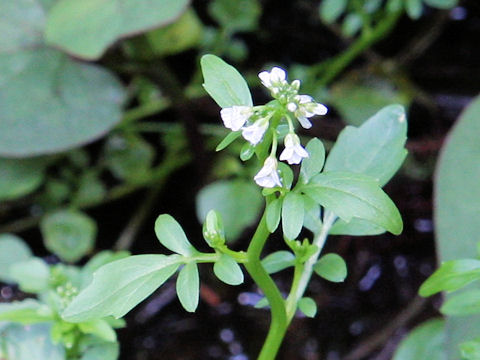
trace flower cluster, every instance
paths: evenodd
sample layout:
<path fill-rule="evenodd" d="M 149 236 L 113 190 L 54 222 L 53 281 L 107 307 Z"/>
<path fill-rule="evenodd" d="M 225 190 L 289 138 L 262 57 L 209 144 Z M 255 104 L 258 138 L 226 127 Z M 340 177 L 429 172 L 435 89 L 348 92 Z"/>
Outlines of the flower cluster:
<path fill-rule="evenodd" d="M 289 127 L 289 132 L 284 139 L 285 148 L 280 155 L 280 160 L 285 161 L 289 164 L 299 164 L 303 158 L 308 158 L 308 153 L 301 144 L 300 140 L 294 131 L 293 118 L 297 120 L 303 128 L 308 129 L 313 125 L 308 119 L 316 115 L 323 115 L 327 113 L 327 109 L 323 104 L 317 103 L 310 96 L 297 94 L 300 87 L 300 80 L 295 80 L 288 84 L 286 77 L 286 72 L 278 67 L 273 67 L 271 71 L 263 71 L 258 75 L 263 85 L 268 89 L 275 100 L 263 106 L 232 106 L 221 110 L 221 117 L 225 126 L 234 131 L 241 131 L 243 136 L 251 145 L 256 146 L 262 142 L 267 131 L 271 128 L 273 137 L 270 157 L 266 159 L 262 168 L 254 178 L 257 184 L 263 187 L 271 188 L 282 185 L 278 174 L 276 154 L 277 144 L 277 127 L 281 121 L 286 121 Z"/>

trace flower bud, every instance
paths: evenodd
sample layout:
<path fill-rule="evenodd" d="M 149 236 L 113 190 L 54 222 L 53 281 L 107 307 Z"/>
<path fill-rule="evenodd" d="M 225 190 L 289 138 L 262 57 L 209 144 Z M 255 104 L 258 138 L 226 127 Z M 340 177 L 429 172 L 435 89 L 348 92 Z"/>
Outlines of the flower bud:
<path fill-rule="evenodd" d="M 225 238 L 223 222 L 220 213 L 214 210 L 210 210 L 207 215 L 205 221 L 203 225 L 203 237 L 210 247 L 215 248 L 225 243 Z"/>

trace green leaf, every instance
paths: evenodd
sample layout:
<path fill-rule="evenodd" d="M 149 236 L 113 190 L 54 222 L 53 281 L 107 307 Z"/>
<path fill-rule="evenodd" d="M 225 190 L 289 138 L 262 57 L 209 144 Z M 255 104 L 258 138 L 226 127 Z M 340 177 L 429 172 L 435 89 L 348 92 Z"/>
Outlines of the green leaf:
<path fill-rule="evenodd" d="M 312 298 L 308 297 L 304 297 L 299 300 L 298 305 L 299 310 L 306 316 L 310 318 L 314 318 L 317 312 L 317 306 L 315 302 Z"/>
<path fill-rule="evenodd" d="M 20 324 L 27 325 L 38 323 L 54 321 L 55 317 L 52 311 L 46 306 L 33 299 L 27 299 L 20 302 L 4 303 L 0 303 L 0 321 L 20 323 Z"/>
<path fill-rule="evenodd" d="M 217 278 L 229 285 L 238 285 L 244 282 L 244 276 L 242 271 L 238 263 L 230 256 L 225 254 L 221 254 L 219 260 L 214 263 L 214 272 Z"/>
<path fill-rule="evenodd" d="M 45 36 L 49 44 L 62 49 L 76 56 L 87 59 L 98 59 L 117 39 L 165 25 L 175 20 L 186 8 L 189 0 L 154 0 L 146 2 L 140 2 L 133 0 L 120 1 L 114 0 L 106 3 L 101 0 L 86 0 L 82 1 L 70 0 L 59 0 L 49 12 L 46 27 Z"/>
<path fill-rule="evenodd" d="M 220 142 L 216 148 L 216 150 L 217 152 L 223 150 L 239 137 L 241 136 L 242 132 L 240 131 L 234 131 L 236 132 L 231 132 Z"/>
<path fill-rule="evenodd" d="M 45 163 L 40 160 L 42 159 L 10 159 L 0 158 L 0 201 L 5 200 L 11 200 L 28 194 L 35 190 L 40 186 L 44 179 L 44 175 Z"/>
<path fill-rule="evenodd" d="M 415 20 L 419 18 L 421 16 L 423 8 L 422 0 L 406 0 L 405 4 L 405 8 L 407 13 L 410 18 Z"/>
<path fill-rule="evenodd" d="M 377 235 L 385 233 L 385 229 L 362 219 L 358 218 L 353 218 L 348 222 L 343 221 L 345 220 L 339 219 L 337 220 L 332 227 L 329 232 L 329 234 L 334 235 L 343 235 L 360 236 Z"/>
<path fill-rule="evenodd" d="M 287 239 L 292 240 L 296 239 L 300 232 L 303 226 L 304 216 L 304 206 L 303 197 L 301 194 L 294 192 L 288 192 L 283 201 L 282 208 L 282 227 L 284 235 Z"/>
<path fill-rule="evenodd" d="M 225 229 L 225 234 L 227 241 L 233 241 L 237 239 L 247 227 L 253 224 L 257 219 L 263 205 L 263 198 L 259 189 L 253 182 L 242 180 L 236 180 L 228 181 L 222 180 L 210 184 L 201 189 L 196 198 L 196 210 L 199 221 L 203 223 L 209 211 L 214 209 L 220 213 L 222 217 Z"/>
<path fill-rule="evenodd" d="M 426 4 L 432 7 L 440 9 L 449 9 L 454 7 L 458 4 L 458 0 L 424 0 L 425 4 Z"/>
<path fill-rule="evenodd" d="M 440 360 L 448 360 L 444 349 L 444 345 L 446 340 L 445 335 L 445 321 L 442 319 L 434 319 L 426 322 L 417 327 L 401 342 L 394 355 L 392 360 L 410 360 L 417 359 Z"/>
<path fill-rule="evenodd" d="M 479 360 L 480 358 L 480 342 L 477 338 L 477 340 L 467 341 L 460 344 L 460 348 L 461 354 L 463 360 Z"/>
<path fill-rule="evenodd" d="M 280 178 L 284 188 L 289 189 L 291 188 L 293 182 L 294 176 L 293 171 L 290 166 L 285 163 L 279 161 L 278 166 L 278 170 Z"/>
<path fill-rule="evenodd" d="M 311 231 L 311 232 L 315 234 L 319 232 L 322 226 L 322 222 L 320 218 L 321 212 L 320 205 L 318 204 L 312 199 L 308 196 L 303 196 L 304 206 L 304 227 Z"/>
<path fill-rule="evenodd" d="M 342 25 L 341 30 L 344 36 L 349 37 L 353 37 L 361 29 L 363 22 L 362 16 L 360 14 L 354 13 L 349 13 L 345 18 L 343 21 Z"/>
<path fill-rule="evenodd" d="M 178 298 L 180 302 L 186 311 L 190 312 L 194 312 L 198 306 L 199 296 L 199 278 L 198 267 L 195 262 L 188 262 L 180 271 L 177 280 L 176 285 L 176 289 Z"/>
<path fill-rule="evenodd" d="M 155 150 L 150 144 L 138 136 L 132 136 L 112 135 L 105 144 L 105 160 L 107 167 L 112 173 L 118 179 L 133 183 L 140 182 L 147 176 L 152 165 L 155 155 Z"/>
<path fill-rule="evenodd" d="M 242 161 L 246 161 L 248 160 L 254 155 L 255 151 L 255 147 L 248 142 L 246 142 L 242 147 L 240 153 L 240 158 Z"/>
<path fill-rule="evenodd" d="M 51 325 L 47 324 L 35 324 L 27 326 L 15 325 L 8 326 L 4 331 L 0 333 L 2 340 L 2 347 L 0 351 L 5 351 L 4 357 L 7 359 L 16 360 L 65 360 L 66 356 L 64 348 L 61 344 L 53 344 L 50 334 Z"/>
<path fill-rule="evenodd" d="M 364 11 L 369 14 L 372 14 L 378 10 L 379 10 L 383 3 L 383 0 L 366 0 L 363 6 Z"/>
<path fill-rule="evenodd" d="M 291 252 L 281 250 L 283 251 L 277 251 L 273 253 L 268 255 L 264 258 L 263 258 L 261 262 L 267 273 L 272 274 L 283 270 L 289 267 L 294 266 L 295 262 L 295 255 Z"/>
<path fill-rule="evenodd" d="M 454 316 L 463 316 L 467 315 L 480 314 L 480 290 L 474 289 L 450 296 L 442 306 L 440 310 L 443 314 Z"/>
<path fill-rule="evenodd" d="M 340 134 L 326 161 L 324 171 L 346 171 L 368 175 L 376 179 L 383 187 L 395 173 L 404 161 L 407 152 L 404 148 L 406 137 L 407 125 L 403 106 L 393 105 L 382 109 L 358 128 L 347 126 Z"/>
<path fill-rule="evenodd" d="M 181 263 L 181 258 L 177 255 L 137 255 L 109 263 L 98 269 L 94 274 L 93 281 L 71 302 L 62 315 L 65 320 L 71 322 L 82 322 L 112 315 L 117 318 L 121 317 L 129 311 L 153 292 L 173 275 Z"/>
<path fill-rule="evenodd" d="M 203 29 L 202 23 L 196 14 L 194 10 L 190 8 L 177 20 L 173 23 L 165 27 L 151 31 L 145 34 L 145 37 L 149 46 L 149 50 L 156 56 L 175 54 L 189 49 L 197 45 L 201 40 Z"/>
<path fill-rule="evenodd" d="M 17 262 L 10 266 L 10 273 L 11 277 L 19 286 L 22 291 L 33 293 L 40 293 L 48 289 L 50 273 L 50 270 L 47 264 L 42 260 L 38 258 L 31 258 L 22 262 Z"/>
<path fill-rule="evenodd" d="M 435 271 L 422 285 L 419 290 L 419 295 L 426 297 L 442 291 L 455 291 L 476 280 L 480 279 L 480 260 L 468 259 L 462 259 L 460 260 L 451 260 L 443 263 L 440 268 Z"/>
<path fill-rule="evenodd" d="M 379 110 L 392 104 L 399 104 L 407 107 L 411 101 L 411 94 L 400 90 L 390 78 L 364 73 L 360 73 L 357 71 L 352 71 L 333 84 L 329 92 L 330 96 L 330 101 L 345 122 L 349 125 L 360 126 L 368 119 L 376 114 Z"/>
<path fill-rule="evenodd" d="M 309 185 L 302 188 L 305 193 L 327 209 L 332 211 L 338 216 L 347 222 L 354 218 L 359 218 L 367 221 L 379 226 L 396 235 L 402 232 L 403 225 L 402 220 L 398 210 L 390 198 L 385 194 L 376 181 L 369 177 L 359 174 L 339 172 L 330 172 L 316 175 L 311 181 Z"/>
<path fill-rule="evenodd" d="M 282 199 L 278 198 L 276 199 L 275 199 L 267 205 L 266 212 L 266 225 L 269 232 L 273 233 L 277 228 L 279 224 L 281 216 L 282 204 Z"/>
<path fill-rule="evenodd" d="M 192 255 L 197 251 L 191 244 L 188 240 L 182 228 L 178 222 L 171 216 L 167 214 L 162 214 L 156 219 L 155 226 L 155 232 L 158 239 L 163 246 L 170 250 L 174 252 L 188 257 Z"/>
<path fill-rule="evenodd" d="M 208 94 L 214 99 L 221 108 L 230 107 L 234 105 L 239 105 L 252 106 L 253 104 L 249 88 L 245 80 L 235 68 L 225 62 L 217 56 L 208 54 L 201 57 L 201 66 L 204 79 L 204 83 L 203 85 Z"/>
<path fill-rule="evenodd" d="M 252 31 L 256 29 L 258 25 L 258 21 L 261 14 L 261 7 L 257 0 L 244 0 L 240 2 L 227 0 L 214 0 L 209 3 L 208 10 L 210 15 L 223 27 L 232 32 L 241 32 Z"/>
<path fill-rule="evenodd" d="M 10 282 L 14 281 L 10 273 L 10 267 L 16 263 L 25 261 L 31 258 L 32 254 L 29 248 L 23 240 L 15 235 L 11 234 L 0 234 L 0 281 L 5 282 Z"/>
<path fill-rule="evenodd" d="M 477 96 L 463 112 L 447 137 L 438 161 L 434 181 L 434 198 L 435 202 L 434 217 L 436 240 L 440 261 L 445 261 L 464 258 L 470 258 L 476 254 L 477 244 L 479 240 L 480 223 L 477 219 L 480 209 L 480 189 L 478 181 L 480 177 L 480 143 L 477 138 L 480 131 L 480 96 Z M 470 316 L 468 328 L 464 323 L 464 319 L 458 318 L 448 318 L 447 335 L 450 339 L 447 350 L 450 358 L 459 358 L 458 345 L 466 339 L 476 336 L 480 333 L 480 316 Z"/>
<path fill-rule="evenodd" d="M 301 165 L 300 176 L 300 181 L 304 183 L 308 183 L 309 179 L 315 175 L 321 172 L 325 161 L 325 149 L 321 140 L 317 138 L 312 138 L 305 147 L 309 155 L 309 157 L 303 160 Z"/>
<path fill-rule="evenodd" d="M 405 0 L 387 0 L 386 8 L 387 12 L 392 13 L 400 11 L 403 9 L 404 1 Z"/>
<path fill-rule="evenodd" d="M 113 328 L 108 324 L 108 322 L 102 319 L 96 319 L 85 322 L 79 323 L 78 326 L 81 332 L 85 334 L 89 334 L 94 335 L 108 342 L 112 342 L 116 341 L 117 337 L 115 332 Z"/>
<path fill-rule="evenodd" d="M 338 19 L 345 11 L 347 7 L 348 0 L 322 0 L 319 10 L 321 19 L 327 24 L 331 24 L 338 20 Z"/>
<path fill-rule="evenodd" d="M 75 210 L 61 210 L 47 215 L 41 220 L 40 227 L 46 248 L 54 253 L 63 260 L 69 262 L 74 262 L 80 259 L 91 251 L 94 245 L 97 229 L 95 221 L 83 213 Z"/>
<path fill-rule="evenodd" d="M 78 188 L 71 201 L 76 206 L 80 207 L 87 206 L 93 204 L 99 203 L 105 196 L 107 191 L 105 186 L 95 171 L 87 171 L 82 174 L 78 184 Z"/>
<path fill-rule="evenodd" d="M 119 343 L 111 343 L 100 342 L 102 343 L 97 343 L 87 348 L 80 359 L 81 360 L 117 360 L 119 356 L 120 351 L 119 350 Z"/>
<path fill-rule="evenodd" d="M 124 91 L 120 83 L 110 72 L 95 65 L 81 63 L 52 48 L 47 47 L 43 41 L 43 28 L 46 16 L 44 8 L 38 0 L 21 0 L 12 2 L 0 2 L 0 11 L 2 17 L 0 27 L 5 35 L 0 42 L 0 113 L 0 156 L 11 157 L 22 157 L 62 151 L 94 140 L 102 136 L 121 120 L 121 106 L 125 97 Z M 84 38 L 76 33 L 75 37 L 79 39 Z"/>
<path fill-rule="evenodd" d="M 347 275 L 347 267 L 345 262 L 342 257 L 336 254 L 331 253 L 323 256 L 316 262 L 313 268 L 316 273 L 323 278 L 330 281 L 335 282 L 343 282 Z"/>
<path fill-rule="evenodd" d="M 93 273 L 97 270 L 102 266 L 114 261 L 122 259 L 130 256 L 130 252 L 126 251 L 121 251 L 115 252 L 107 250 L 103 250 L 98 253 L 94 256 L 82 267 L 81 272 L 81 276 L 82 288 L 89 284 L 93 278 Z"/>

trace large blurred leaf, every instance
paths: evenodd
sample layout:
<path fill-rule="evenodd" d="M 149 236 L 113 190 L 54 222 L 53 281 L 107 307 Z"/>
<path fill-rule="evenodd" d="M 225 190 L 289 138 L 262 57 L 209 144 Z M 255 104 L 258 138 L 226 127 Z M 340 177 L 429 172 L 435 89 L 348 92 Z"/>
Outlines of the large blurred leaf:
<path fill-rule="evenodd" d="M 258 20 L 261 14 L 261 8 L 257 0 L 244 0 L 240 1 L 222 0 L 214 0 L 209 3 L 208 9 L 211 16 L 223 27 L 232 32 L 239 31 L 250 31 L 255 30 L 258 24 Z"/>
<path fill-rule="evenodd" d="M 392 360 L 418 360 L 422 359 L 435 360 L 448 360 L 444 350 L 445 332 L 445 321 L 442 319 L 434 319 L 426 322 L 417 327 L 401 342 Z"/>
<path fill-rule="evenodd" d="M 78 260 L 88 253 L 93 247 L 97 230 L 96 223 L 89 217 L 85 214 L 78 211 L 70 210 L 61 210 L 48 215 L 42 219 L 40 226 L 45 245 L 49 250 L 53 252 L 63 260 L 73 262 Z"/>
<path fill-rule="evenodd" d="M 23 160 L 19 159 L 10 159 L 0 158 L 0 200 L 8 200 L 23 196 L 35 190 L 43 181 L 45 164 L 38 159 L 27 159 Z M 0 118 L 1 116 L 1 109 L 0 111 Z"/>
<path fill-rule="evenodd" d="M 98 59 L 110 45 L 120 38 L 142 32 L 146 30 L 168 24 L 176 19 L 187 7 L 189 0 L 113 0 L 109 1 L 99 0 L 60 0 L 50 10 L 46 27 L 46 38 L 48 43 L 59 47 L 68 52 L 80 57 L 88 59 Z"/>
<path fill-rule="evenodd" d="M 398 105 L 392 105 L 384 108 L 378 112 L 360 127 L 347 126 L 340 134 L 326 161 L 324 171 L 346 171 L 369 175 L 378 181 L 381 186 L 385 185 L 395 173 L 403 162 L 407 153 L 404 147 L 406 139 L 407 125 L 404 108 Z"/>
<path fill-rule="evenodd" d="M 346 10 L 348 2 L 347 0 L 322 0 L 320 4 L 319 12 L 321 18 L 325 23 L 330 24 L 336 21 L 343 13 Z"/>
<path fill-rule="evenodd" d="M 115 135 L 108 138 L 105 147 L 106 164 L 110 171 L 119 179 L 134 183 L 140 181 L 145 178 L 149 171 L 153 162 L 155 154 L 154 148 L 147 142 L 140 137 L 134 136 L 129 136 Z"/>
<path fill-rule="evenodd" d="M 63 347 L 59 344 L 53 344 L 50 335 L 50 325 L 44 324 L 35 324 L 26 326 L 16 325 L 10 325 L 4 330 L 0 332 L 0 344 L 4 343 L 4 348 L 0 349 L 0 355 L 4 350 L 6 359 L 19 360 L 65 360 L 65 355 Z"/>
<path fill-rule="evenodd" d="M 151 50 L 155 55 L 170 54 L 174 54 L 188 49 L 198 44 L 201 38 L 203 29 L 202 24 L 200 20 L 194 11 L 190 9 L 183 14 L 180 19 L 179 19 L 169 26 L 149 32 L 145 35 Z"/>
<path fill-rule="evenodd" d="M 124 92 L 118 80 L 109 72 L 97 66 L 85 64 L 73 60 L 56 50 L 46 47 L 43 42 L 42 33 L 46 15 L 38 0 L 0 1 L 0 29 L 2 33 L 0 44 L 0 156 L 28 156 L 64 150 L 96 139 L 113 127 L 120 119 Z M 20 19 L 20 26 L 12 19 Z"/>
<path fill-rule="evenodd" d="M 351 73 L 346 77 L 335 83 L 330 90 L 331 102 L 339 113 L 344 121 L 350 125 L 359 126 L 367 119 L 384 107 L 396 103 L 408 106 L 410 99 L 406 94 L 399 92 L 391 82 L 384 78 L 373 76 L 363 77 L 356 73 Z"/>
<path fill-rule="evenodd" d="M 31 299 L 26 299 L 22 301 L 16 301 L 9 303 L 0 303 L 0 321 L 13 322 L 28 325 L 36 323 L 49 322 L 54 320 L 55 316 L 52 311 L 47 305 L 39 303 L 38 301 Z"/>
<path fill-rule="evenodd" d="M 436 172 L 434 194 L 436 205 L 434 215 L 436 230 L 436 239 L 440 257 L 440 261 L 465 258 L 471 258 L 475 254 L 480 232 L 480 223 L 477 218 L 480 213 L 480 188 L 479 184 L 480 174 L 480 97 L 477 97 L 462 114 L 451 132 L 441 153 Z M 458 344 L 480 334 L 480 316 L 470 316 L 466 327 L 464 319 L 450 317 L 447 321 L 448 345 L 449 357 L 458 359 Z"/>
<path fill-rule="evenodd" d="M 10 272 L 12 278 L 19 286 L 22 291 L 33 293 L 40 293 L 48 289 L 50 273 L 50 270 L 47 264 L 40 258 L 33 257 L 31 258 L 11 265 Z"/>
<path fill-rule="evenodd" d="M 196 204 L 197 216 L 202 224 L 205 219 L 208 212 L 213 209 L 218 211 L 222 217 L 227 241 L 231 241 L 237 239 L 245 228 L 253 223 L 257 218 L 262 206 L 262 196 L 257 186 L 251 182 L 247 182 L 242 180 L 234 181 L 217 181 L 203 188 L 197 195 Z"/>
<path fill-rule="evenodd" d="M 178 255 L 165 256 L 161 255 L 137 255 L 109 263 L 96 271 L 93 280 L 70 304 L 62 315 L 66 321 L 79 322 L 112 315 L 118 318 L 124 315 L 164 283 L 179 267 L 181 259 Z"/>
<path fill-rule="evenodd" d="M 12 282 L 13 280 L 10 274 L 10 268 L 13 264 L 27 260 L 32 257 L 31 252 L 29 248 L 22 239 L 12 234 L 0 234 L 0 281 L 7 282 Z"/>

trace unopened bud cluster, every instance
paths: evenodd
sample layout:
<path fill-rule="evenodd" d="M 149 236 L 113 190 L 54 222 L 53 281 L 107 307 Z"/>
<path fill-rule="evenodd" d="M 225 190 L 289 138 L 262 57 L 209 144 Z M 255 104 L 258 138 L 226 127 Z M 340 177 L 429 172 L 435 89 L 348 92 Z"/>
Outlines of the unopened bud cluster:
<path fill-rule="evenodd" d="M 271 155 L 266 159 L 262 168 L 254 178 L 257 184 L 263 187 L 272 188 L 282 185 L 277 168 L 278 163 L 275 152 L 277 147 L 276 128 L 282 121 L 287 122 L 289 127 L 289 132 L 284 139 L 285 148 L 280 155 L 280 160 L 293 164 L 299 164 L 303 158 L 308 157 L 308 153 L 301 144 L 299 137 L 295 134 L 292 119 L 296 119 L 304 129 L 309 129 L 312 125 L 309 119 L 314 116 L 326 114 L 327 108 L 322 104 L 316 103 L 311 96 L 298 94 L 300 86 L 300 80 L 295 80 L 288 84 L 286 77 L 286 72 L 278 67 L 274 67 L 270 72 L 264 71 L 258 75 L 263 85 L 268 89 L 275 100 L 263 106 L 234 106 L 221 109 L 221 116 L 225 126 L 234 131 L 242 131 L 242 135 L 251 145 L 256 146 L 262 142 L 267 131 L 272 128 L 274 132 Z M 281 119 L 275 122 L 271 119 Z"/>

